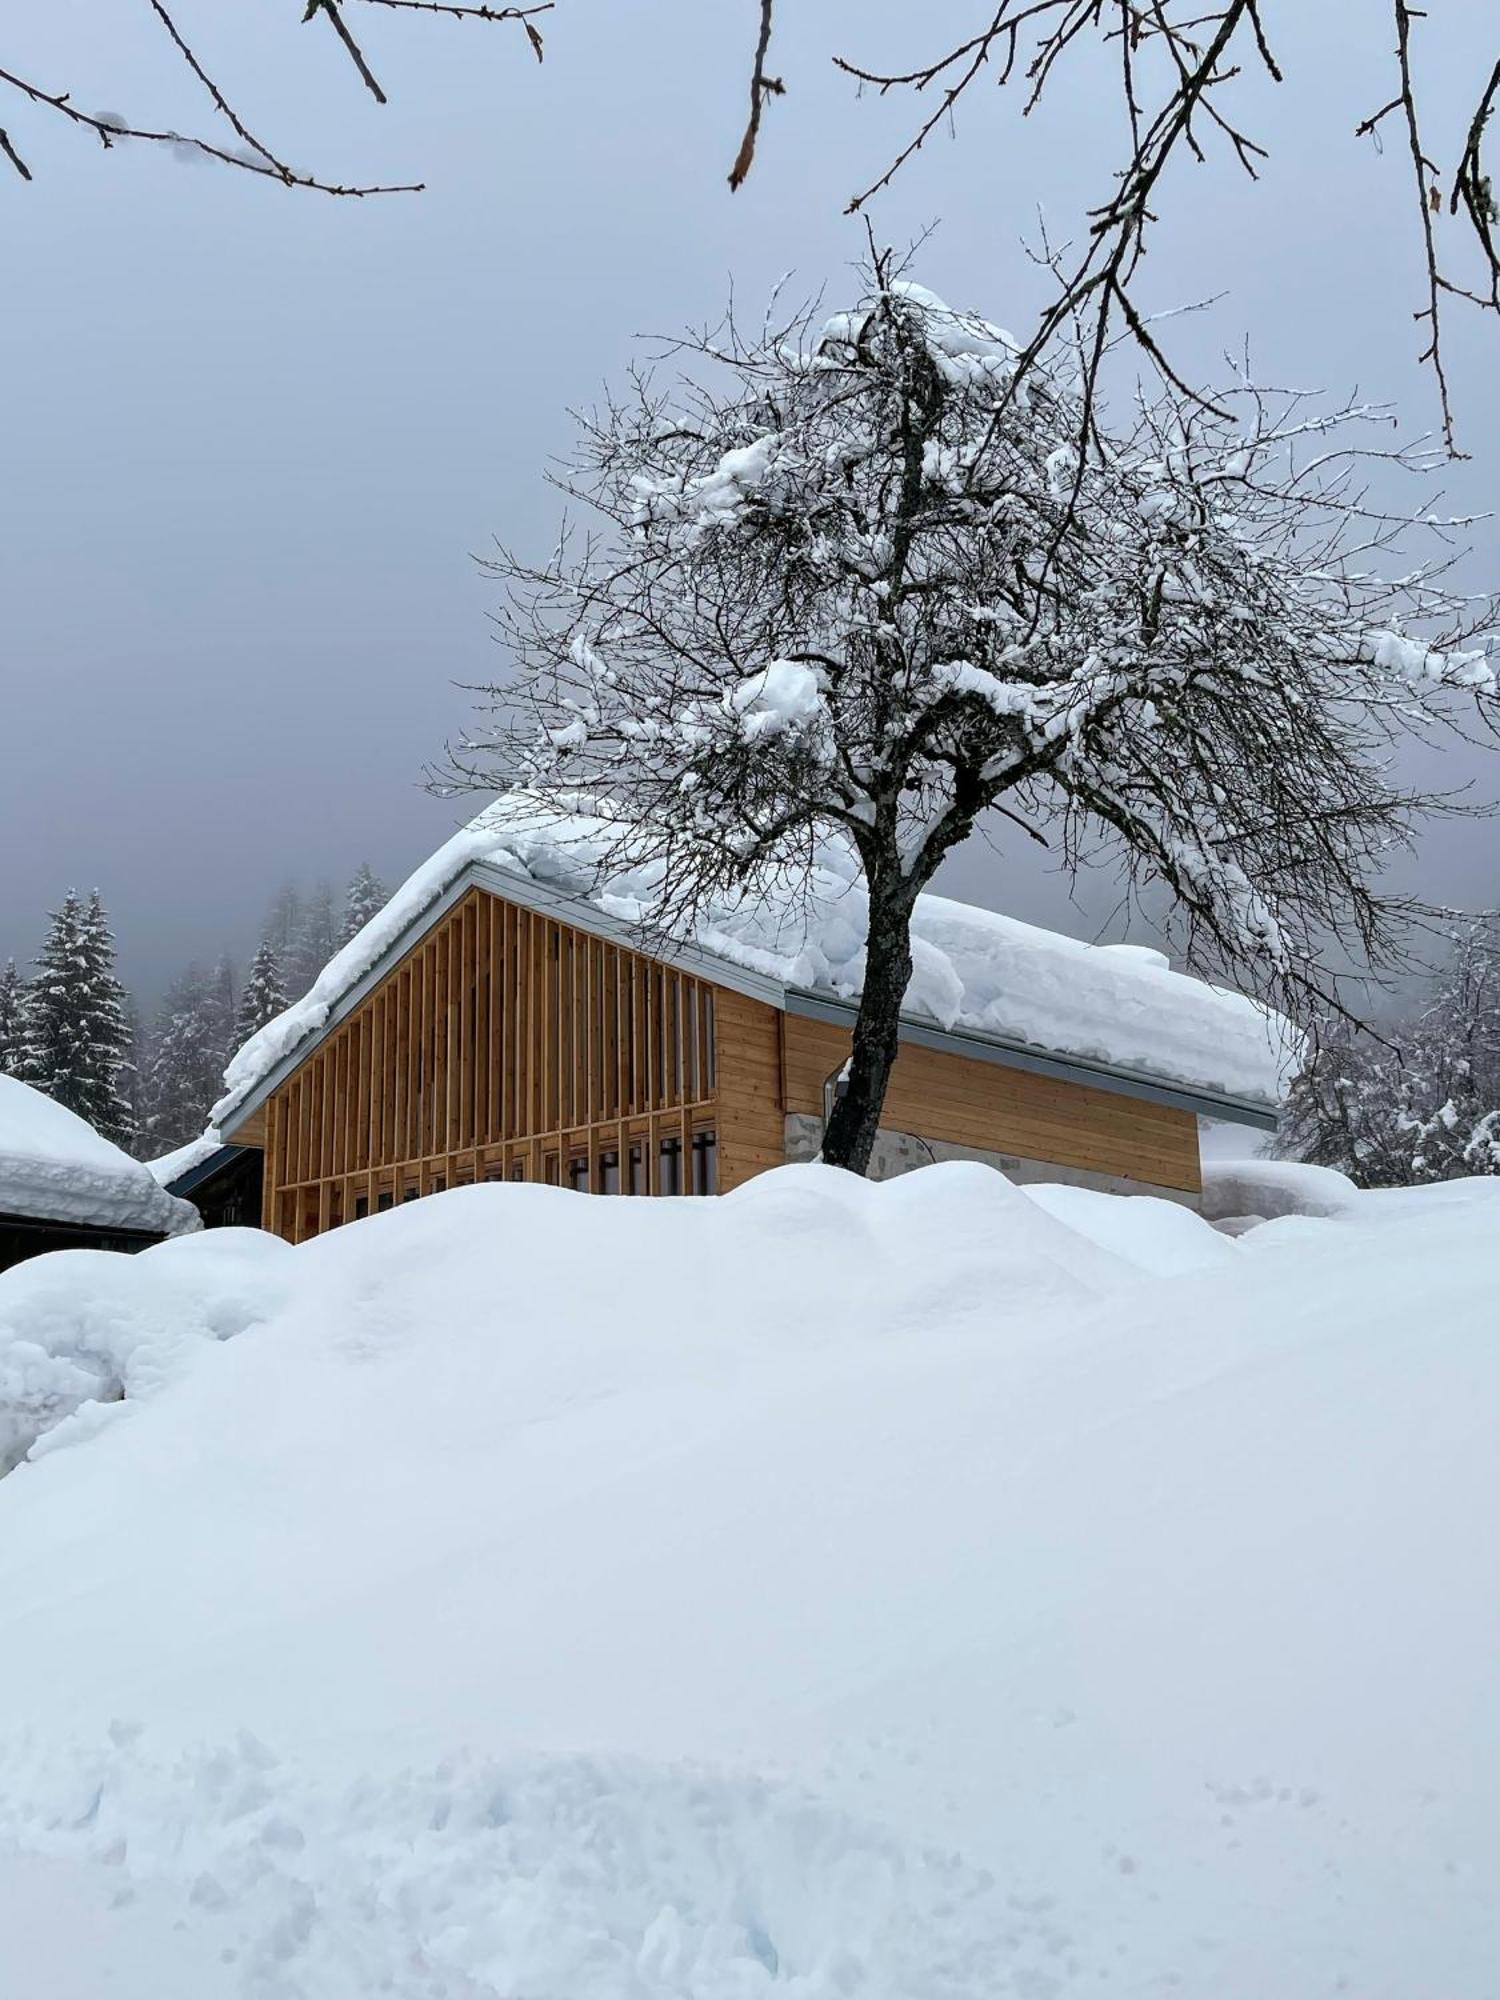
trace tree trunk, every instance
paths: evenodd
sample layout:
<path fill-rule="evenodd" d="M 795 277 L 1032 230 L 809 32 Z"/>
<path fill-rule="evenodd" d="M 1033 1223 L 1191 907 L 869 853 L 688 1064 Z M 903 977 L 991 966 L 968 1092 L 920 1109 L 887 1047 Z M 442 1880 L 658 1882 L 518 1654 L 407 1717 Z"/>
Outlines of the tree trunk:
<path fill-rule="evenodd" d="M 865 975 L 843 1095 L 836 1101 L 825 1131 L 821 1155 L 823 1161 L 863 1175 L 867 1173 L 890 1077 L 898 1052 L 900 1013 L 912 971 L 910 925 L 914 893 L 905 882 L 895 895 L 871 896 Z"/>

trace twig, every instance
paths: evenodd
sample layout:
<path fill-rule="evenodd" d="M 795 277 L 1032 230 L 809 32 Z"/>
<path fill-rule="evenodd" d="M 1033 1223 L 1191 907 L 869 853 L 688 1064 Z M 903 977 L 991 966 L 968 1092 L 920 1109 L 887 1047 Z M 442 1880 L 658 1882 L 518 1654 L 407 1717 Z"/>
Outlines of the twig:
<path fill-rule="evenodd" d="M 283 178 L 289 178 L 291 170 L 259 139 L 248 129 L 230 105 L 217 84 L 204 68 L 180 32 L 162 0 L 146 0 L 168 35 L 193 73 L 205 87 L 216 107 L 240 138 L 255 151 Z"/>
<path fill-rule="evenodd" d="M 1410 57 L 1411 10 L 1407 0 L 1393 0 L 1400 82 L 1399 102 L 1404 120 L 1415 182 L 1428 289 L 1428 305 L 1413 316 L 1428 323 L 1430 340 L 1420 359 L 1432 365 L 1438 388 L 1444 441 L 1451 455 L 1461 456 L 1457 449 L 1448 383 L 1441 350 L 1440 295 L 1442 288 L 1433 224 L 1433 206 L 1429 199 L 1429 175 L 1435 172 L 1422 147 Z"/>
<path fill-rule="evenodd" d="M 385 93 L 372 73 L 360 48 L 340 13 L 336 0 L 308 0 L 302 21 L 309 22 L 317 13 L 326 16 L 342 42 L 356 69 L 369 91 L 382 106 L 388 103 Z"/>
<path fill-rule="evenodd" d="M 29 183 L 33 178 L 30 169 L 14 147 L 6 131 L 0 127 L 0 149 L 10 161 L 20 176 Z"/>
<path fill-rule="evenodd" d="M 70 122 L 95 134 L 106 150 L 122 138 L 186 148 L 234 168 L 291 185 L 339 197 L 362 198 L 375 195 L 422 192 L 423 183 L 348 185 L 326 182 L 308 174 L 275 167 L 258 158 L 250 158 L 195 135 L 175 131 L 134 126 L 125 121 L 100 117 L 82 111 L 72 104 L 67 93 L 50 93 L 6 69 L 0 69 L 0 84 L 14 88 L 32 102 L 53 109 Z"/>
<path fill-rule="evenodd" d="M 750 113 L 741 144 L 728 177 L 730 191 L 737 191 L 747 177 L 753 162 L 764 102 L 768 96 L 784 94 L 784 81 L 766 74 L 765 62 L 772 30 L 774 0 L 760 0 L 760 26 L 750 84 Z"/>

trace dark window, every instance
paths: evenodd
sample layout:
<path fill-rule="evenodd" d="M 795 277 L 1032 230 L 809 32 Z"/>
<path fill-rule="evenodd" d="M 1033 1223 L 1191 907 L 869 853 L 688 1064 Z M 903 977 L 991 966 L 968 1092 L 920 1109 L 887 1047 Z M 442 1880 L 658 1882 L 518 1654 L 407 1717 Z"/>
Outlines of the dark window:
<path fill-rule="evenodd" d="M 394 1206 L 394 1192 L 388 1189 L 380 1191 L 377 1200 L 377 1208 L 379 1212 L 386 1212 Z"/>
<path fill-rule="evenodd" d="M 438 1175 L 432 1177 L 430 1185 L 429 1192 L 434 1193 L 445 1191 L 446 1185 L 446 1180 L 444 1176 Z"/>
<path fill-rule="evenodd" d="M 629 1149 L 629 1191 L 631 1195 L 643 1195 L 647 1193 L 645 1161 L 643 1148 L 637 1144 Z"/>
<path fill-rule="evenodd" d="M 664 1195 L 677 1195 L 682 1192 L 681 1169 L 681 1142 L 676 1139 L 665 1139 L 660 1144 L 658 1166 L 659 1185 L 657 1190 Z"/>
<path fill-rule="evenodd" d="M 513 1182 L 524 1182 L 526 1177 L 524 1161 L 517 1161 L 512 1164 L 509 1173 L 509 1179 Z"/>
<path fill-rule="evenodd" d="M 544 1181 L 550 1185 L 558 1185 L 560 1181 L 560 1166 L 558 1154 L 552 1153 L 544 1156 Z"/>
<path fill-rule="evenodd" d="M 692 1192 L 696 1195 L 710 1195 L 717 1192 L 716 1134 L 712 1131 L 701 1131 L 694 1134 L 692 1142 Z"/>
<path fill-rule="evenodd" d="M 402 1199 L 403 1203 L 411 1202 L 419 1198 L 419 1187 L 414 1184 L 407 1184 L 403 1190 Z"/>
<path fill-rule="evenodd" d="M 369 1214 L 369 1203 L 367 1194 L 355 1195 L 354 1204 L 354 1213 L 355 1219 L 362 1219 Z"/>

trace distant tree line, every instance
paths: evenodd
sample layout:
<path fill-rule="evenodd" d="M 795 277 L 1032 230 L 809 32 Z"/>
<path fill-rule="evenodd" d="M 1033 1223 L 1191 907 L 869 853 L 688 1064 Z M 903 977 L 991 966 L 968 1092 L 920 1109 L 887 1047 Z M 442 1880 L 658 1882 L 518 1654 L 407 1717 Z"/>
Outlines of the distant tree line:
<path fill-rule="evenodd" d="M 1282 1150 L 1292 1157 L 1337 1169 L 1364 1187 L 1404 1186 L 1500 1172 L 1500 917 L 1469 922 L 1452 937 L 1447 959 L 1418 1007 L 1378 1036 L 1344 1021 L 1322 1024 L 1313 1054 L 1292 1087 L 1283 1124 Z"/>
<path fill-rule="evenodd" d="M 137 1157 L 153 1158 L 199 1135 L 222 1088 L 223 1070 L 233 1051 L 309 988 L 329 959 L 386 903 L 387 891 L 368 865 L 360 865 L 340 902 L 326 883 L 306 895 L 288 883 L 274 897 L 258 944 L 242 976 L 227 953 L 211 965 L 192 962 L 174 979 L 152 1015 L 144 1020 L 118 975 L 115 935 L 97 889 L 85 899 L 71 889 L 49 917 L 47 932 L 28 975 L 11 958 L 0 969 L 0 1074 L 12 1075 L 55 1098 Z"/>

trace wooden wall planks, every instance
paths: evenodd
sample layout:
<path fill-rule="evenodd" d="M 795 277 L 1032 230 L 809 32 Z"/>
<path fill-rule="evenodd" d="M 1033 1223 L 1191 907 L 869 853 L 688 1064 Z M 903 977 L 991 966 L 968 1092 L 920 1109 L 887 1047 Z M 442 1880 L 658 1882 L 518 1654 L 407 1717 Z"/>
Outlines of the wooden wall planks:
<path fill-rule="evenodd" d="M 907 1043 L 898 1058 L 881 1121 L 887 1128 L 950 1143 L 1193 1192 L 1201 1188 L 1196 1118 L 1185 1110 L 981 1060 Z M 848 1058 L 849 1032 L 834 1024 L 787 1015 L 784 1020 L 784 1077 L 787 1111 L 821 1115 L 824 1080 Z"/>
<path fill-rule="evenodd" d="M 269 1098 L 260 1125 L 267 1151 L 263 1220 L 293 1241 L 416 1194 L 487 1178 L 568 1179 L 577 1171 L 593 1186 L 638 1184 L 654 1193 L 670 1180 L 692 1193 L 695 1138 L 700 1186 L 711 1179 L 701 1138 L 714 1130 L 717 989 L 700 980 L 476 889 L 467 893 Z"/>

